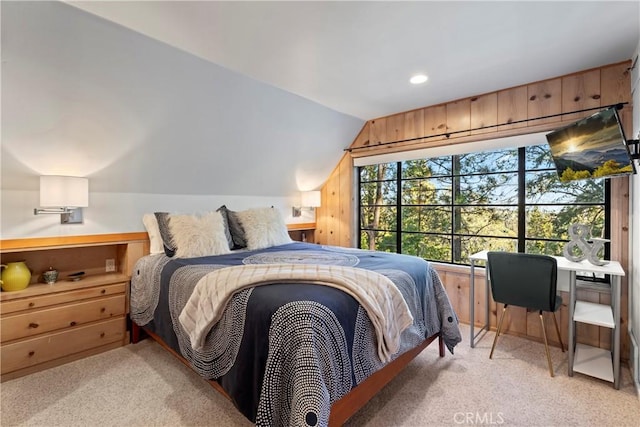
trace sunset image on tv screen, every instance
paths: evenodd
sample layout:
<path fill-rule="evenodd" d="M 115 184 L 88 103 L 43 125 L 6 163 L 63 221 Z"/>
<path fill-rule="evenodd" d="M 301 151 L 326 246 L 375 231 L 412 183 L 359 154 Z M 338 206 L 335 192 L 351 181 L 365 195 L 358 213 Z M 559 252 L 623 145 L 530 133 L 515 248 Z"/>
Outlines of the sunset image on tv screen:
<path fill-rule="evenodd" d="M 581 179 L 606 177 L 634 173 L 633 166 L 615 108 L 610 108 L 592 115 L 564 128 L 557 130 L 546 135 L 557 171 L 560 180 L 564 182 Z"/>

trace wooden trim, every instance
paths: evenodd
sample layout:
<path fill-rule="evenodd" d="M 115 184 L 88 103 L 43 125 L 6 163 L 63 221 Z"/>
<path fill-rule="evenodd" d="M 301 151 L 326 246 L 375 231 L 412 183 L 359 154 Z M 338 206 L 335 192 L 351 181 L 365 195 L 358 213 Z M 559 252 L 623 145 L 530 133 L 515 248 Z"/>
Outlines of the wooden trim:
<path fill-rule="evenodd" d="M 287 227 L 288 231 L 301 230 L 314 230 L 316 227 L 316 223 L 294 223 L 290 224 L 287 224 Z"/>
<path fill-rule="evenodd" d="M 453 135 L 448 139 L 440 139 L 433 137 L 425 136 L 426 141 L 422 140 L 410 141 L 380 146 L 372 145 L 365 148 L 361 147 L 356 147 L 350 153 L 353 158 L 365 157 L 393 153 L 404 152 L 438 147 L 457 144 L 471 143 L 506 137 L 524 135 L 541 132 L 554 130 L 559 127 L 559 122 L 535 125 L 525 127 L 510 129 L 498 130 L 490 134 L 486 133 L 460 136 Z"/>
<path fill-rule="evenodd" d="M 134 241 L 143 241 L 148 240 L 148 236 L 147 232 L 131 232 L 129 233 L 118 233 L 91 235 L 69 236 L 46 237 L 17 239 L 8 239 L 0 241 L 0 253 L 13 252 L 23 250 L 50 249 L 81 246 L 98 245 L 122 243 L 126 243 Z"/>
<path fill-rule="evenodd" d="M 426 339 L 418 346 L 404 353 L 381 369 L 375 372 L 344 396 L 332 405 L 329 420 L 329 426 L 334 427 L 341 426 L 387 384 L 394 378 L 419 354 L 430 344 L 437 338 L 439 339 L 439 353 L 440 357 L 444 357 L 443 343 L 442 338 L 439 333 Z"/>

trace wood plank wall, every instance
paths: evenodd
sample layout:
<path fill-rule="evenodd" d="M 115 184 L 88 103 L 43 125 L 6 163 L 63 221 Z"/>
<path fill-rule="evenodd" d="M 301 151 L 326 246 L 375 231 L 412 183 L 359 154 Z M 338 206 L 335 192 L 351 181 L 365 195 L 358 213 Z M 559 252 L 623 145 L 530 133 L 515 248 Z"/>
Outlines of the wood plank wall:
<path fill-rule="evenodd" d="M 343 157 L 326 182 L 321 191 L 322 206 L 316 209 L 316 230 L 315 234 L 317 243 L 347 247 L 352 247 L 354 240 L 352 236 L 353 230 L 357 229 L 352 212 L 355 208 L 355 193 L 352 189 L 354 182 L 354 170 L 351 156 L 347 153 Z"/>
<path fill-rule="evenodd" d="M 357 220 L 353 211 L 357 205 L 353 158 L 463 143 L 552 130 L 591 114 L 596 111 L 571 114 L 539 120 L 532 120 L 539 117 L 625 102 L 629 103 L 619 112 L 627 135 L 631 135 L 632 117 L 630 74 L 630 60 L 542 81 L 374 119 L 367 121 L 350 147 L 357 149 L 345 154 L 322 188 L 322 206 L 317 209 L 317 223 L 316 238 L 318 243 L 350 247 L 357 246 Z M 611 234 L 611 258 L 621 262 L 624 268 L 628 265 L 629 225 L 629 185 L 626 177 L 612 179 Z M 469 268 L 462 266 L 439 265 L 438 270 L 461 321 L 469 323 Z M 514 308 L 507 323 L 507 332 L 541 341 L 539 322 L 535 316 Z M 606 348 L 610 347 L 610 331 L 605 328 L 579 324 L 577 331 L 579 342 Z M 628 358 L 630 343 L 627 329 L 628 319 L 628 289 L 626 276 L 622 281 L 621 353 L 623 358 Z M 475 300 L 476 325 L 483 322 L 484 297 L 482 287 L 477 285 Z M 567 294 L 564 294 L 560 317 L 562 336 L 566 346 L 568 323 Z M 580 291 L 579 298 L 608 304 L 610 296 L 593 291 Z M 497 322 L 497 312 L 502 309 L 491 300 L 490 321 L 495 329 Z M 435 136 L 440 136 L 386 145 L 385 143 L 408 139 Z M 483 283 L 485 273 L 479 268 L 477 283 Z M 555 342 L 555 333 L 549 333 L 550 339 Z M 493 125 L 487 129 L 469 130 Z"/>

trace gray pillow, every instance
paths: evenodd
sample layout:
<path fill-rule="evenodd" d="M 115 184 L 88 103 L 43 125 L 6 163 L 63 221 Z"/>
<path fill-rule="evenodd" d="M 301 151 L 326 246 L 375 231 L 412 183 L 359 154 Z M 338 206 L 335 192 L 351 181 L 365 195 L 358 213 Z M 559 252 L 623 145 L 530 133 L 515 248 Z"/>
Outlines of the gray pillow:
<path fill-rule="evenodd" d="M 155 212 L 154 214 L 156 217 L 162 240 L 165 254 L 169 257 L 173 257 L 175 255 L 176 247 L 169 225 L 169 220 L 170 214 L 167 212 Z"/>
<path fill-rule="evenodd" d="M 234 249 L 234 243 L 233 238 L 230 231 L 228 216 L 226 207 L 224 205 L 217 209 L 217 210 L 221 215 L 223 220 L 225 236 L 228 243 L 228 245 L 230 249 Z"/>
<path fill-rule="evenodd" d="M 226 216 L 228 227 L 233 241 L 233 245 L 232 249 L 239 249 L 246 248 L 247 244 L 244 230 L 241 224 L 236 212 L 230 210 L 224 205 L 217 209 L 222 213 L 224 218 Z"/>

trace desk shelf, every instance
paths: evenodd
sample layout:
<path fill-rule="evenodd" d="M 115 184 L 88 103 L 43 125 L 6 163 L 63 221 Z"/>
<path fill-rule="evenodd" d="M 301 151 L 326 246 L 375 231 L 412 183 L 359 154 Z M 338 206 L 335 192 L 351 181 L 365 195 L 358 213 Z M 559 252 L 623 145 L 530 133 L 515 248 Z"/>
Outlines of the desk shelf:
<path fill-rule="evenodd" d="M 583 301 L 576 301 L 574 312 L 573 320 L 577 322 L 585 323 L 608 328 L 614 329 L 616 326 L 611 306 L 607 305 Z"/>
<path fill-rule="evenodd" d="M 607 381 L 614 382 L 614 376 L 611 352 L 608 350 L 594 347 L 578 343 L 576 345 L 573 366 L 573 371 L 581 373 Z"/>
<path fill-rule="evenodd" d="M 569 376 L 576 372 L 591 376 L 614 383 L 614 388 L 619 389 L 620 379 L 620 299 L 621 277 L 625 274 L 618 262 L 612 262 L 606 266 L 611 269 L 611 284 L 610 288 L 611 304 L 600 304 L 577 299 L 575 273 L 571 273 L 573 278 L 570 284 L 569 321 Z M 593 325 L 610 329 L 612 333 L 611 350 L 594 347 L 576 342 L 576 331 L 575 326 L 576 322 Z"/>

